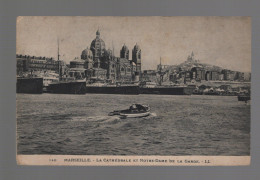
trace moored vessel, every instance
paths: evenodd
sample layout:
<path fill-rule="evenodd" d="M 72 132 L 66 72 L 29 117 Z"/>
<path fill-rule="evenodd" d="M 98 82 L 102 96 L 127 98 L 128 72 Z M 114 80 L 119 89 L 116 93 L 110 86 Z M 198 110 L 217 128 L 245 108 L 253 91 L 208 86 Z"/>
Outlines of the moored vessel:
<path fill-rule="evenodd" d="M 39 94 L 43 93 L 43 78 L 35 77 L 17 77 L 16 88 L 16 92 L 19 93 L 24 93 L 35 94 Z"/>
<path fill-rule="evenodd" d="M 141 87 L 140 90 L 140 94 L 151 94 L 168 95 L 191 95 L 193 92 L 194 88 L 186 86 L 157 86 L 153 87 Z"/>
<path fill-rule="evenodd" d="M 111 86 L 107 85 L 101 86 L 87 85 L 86 88 L 86 93 L 90 93 L 105 94 L 123 94 L 134 95 L 138 95 L 139 93 L 139 86 L 131 86 L 127 85 L 123 86 Z"/>
<path fill-rule="evenodd" d="M 111 83 L 106 83 L 102 81 L 93 81 L 87 84 L 86 85 L 86 93 L 90 93 L 105 94 L 124 94 L 133 95 L 137 95 L 141 92 L 140 91 L 139 85 L 135 84 L 129 84 L 131 83 L 126 84 L 118 83 L 113 84 Z"/>
<path fill-rule="evenodd" d="M 238 100 L 239 101 L 243 101 L 247 102 L 247 101 L 251 100 L 251 96 L 248 94 L 241 94 L 237 96 Z"/>
<path fill-rule="evenodd" d="M 50 83 L 47 89 L 47 90 L 49 93 L 62 94 L 85 94 L 86 92 L 86 80 L 71 80 L 71 81 L 67 79 L 68 80 L 62 80 L 58 82 Z"/>

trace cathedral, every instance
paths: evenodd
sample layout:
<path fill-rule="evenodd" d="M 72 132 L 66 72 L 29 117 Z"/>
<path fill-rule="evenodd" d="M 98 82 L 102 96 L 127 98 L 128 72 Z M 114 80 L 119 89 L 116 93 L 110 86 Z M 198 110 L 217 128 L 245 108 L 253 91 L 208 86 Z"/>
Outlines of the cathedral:
<path fill-rule="evenodd" d="M 96 78 L 105 80 L 105 79 L 113 81 L 119 81 L 123 82 L 138 81 L 141 74 L 141 51 L 140 46 L 136 44 L 132 50 L 132 60 L 129 59 L 129 51 L 128 47 L 124 44 L 121 49 L 119 57 L 114 56 L 113 51 L 109 49 L 106 49 L 105 42 L 101 39 L 100 34 L 99 29 L 96 33 L 96 37 L 91 43 L 90 48 L 87 48 L 82 51 L 80 60 L 77 58 L 70 62 L 70 69 L 77 68 L 85 69 L 85 75 L 87 79 Z"/>

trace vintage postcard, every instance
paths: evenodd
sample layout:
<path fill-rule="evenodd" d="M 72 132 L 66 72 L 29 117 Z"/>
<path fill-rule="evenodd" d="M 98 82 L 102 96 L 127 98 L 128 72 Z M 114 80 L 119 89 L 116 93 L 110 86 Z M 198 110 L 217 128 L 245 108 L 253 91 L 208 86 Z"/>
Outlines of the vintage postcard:
<path fill-rule="evenodd" d="M 58 165 L 81 166 L 225 166 L 250 165 L 250 141 L 251 77 L 251 17 L 245 17 L 104 17 L 22 16 L 17 18 L 17 45 L 16 58 L 17 80 L 16 84 L 17 116 L 17 165 Z"/>

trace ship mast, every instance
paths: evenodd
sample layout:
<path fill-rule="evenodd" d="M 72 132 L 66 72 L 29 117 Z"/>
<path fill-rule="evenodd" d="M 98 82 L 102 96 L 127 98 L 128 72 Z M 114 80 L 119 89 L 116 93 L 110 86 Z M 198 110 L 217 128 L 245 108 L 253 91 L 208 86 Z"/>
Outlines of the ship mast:
<path fill-rule="evenodd" d="M 114 58 L 114 45 L 112 40 L 112 55 Z"/>
<path fill-rule="evenodd" d="M 59 52 L 59 38 L 57 39 L 58 47 L 58 56 L 57 54 L 58 58 L 58 62 L 59 60 L 60 55 Z"/>
<path fill-rule="evenodd" d="M 58 61 L 58 67 L 59 79 L 61 79 L 61 70 L 60 61 L 59 57 L 60 59 L 59 48 L 59 38 L 57 39 L 58 49 L 58 53 L 57 51 L 58 55 L 57 53 Z"/>
<path fill-rule="evenodd" d="M 115 71 L 115 81 L 117 81 L 117 65 L 115 61 L 114 54 L 114 45 L 112 40 L 112 59 L 115 64 L 114 68 L 115 67 L 114 73 Z"/>
<path fill-rule="evenodd" d="M 159 72 L 158 70 L 159 74 L 160 78 L 159 76 L 160 80 L 159 78 L 159 84 L 161 87 L 163 80 L 162 67 L 161 60 L 161 56 L 160 59 Z"/>

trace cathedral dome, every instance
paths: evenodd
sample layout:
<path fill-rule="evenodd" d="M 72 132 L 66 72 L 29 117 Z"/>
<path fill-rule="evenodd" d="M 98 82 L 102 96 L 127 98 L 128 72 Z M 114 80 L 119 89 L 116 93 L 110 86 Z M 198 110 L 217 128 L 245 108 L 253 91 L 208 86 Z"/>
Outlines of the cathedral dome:
<path fill-rule="evenodd" d="M 90 49 L 92 52 L 94 57 L 99 57 L 103 56 L 103 55 L 105 51 L 105 42 L 100 38 L 100 34 L 99 29 L 96 33 L 96 37 L 91 43 Z"/>
<path fill-rule="evenodd" d="M 89 49 L 87 48 L 82 51 L 82 55 L 91 56 L 93 56 L 92 51 Z"/>
<path fill-rule="evenodd" d="M 91 46 L 90 49 L 93 50 L 91 49 L 96 49 L 96 46 L 99 46 L 101 50 L 102 49 L 105 49 L 105 43 L 102 39 L 98 38 L 100 39 L 97 38 L 95 39 L 91 42 Z"/>
<path fill-rule="evenodd" d="M 93 54 L 91 50 L 87 48 L 83 50 L 81 55 L 81 59 L 85 59 L 83 60 L 89 59 L 93 59 Z"/>

